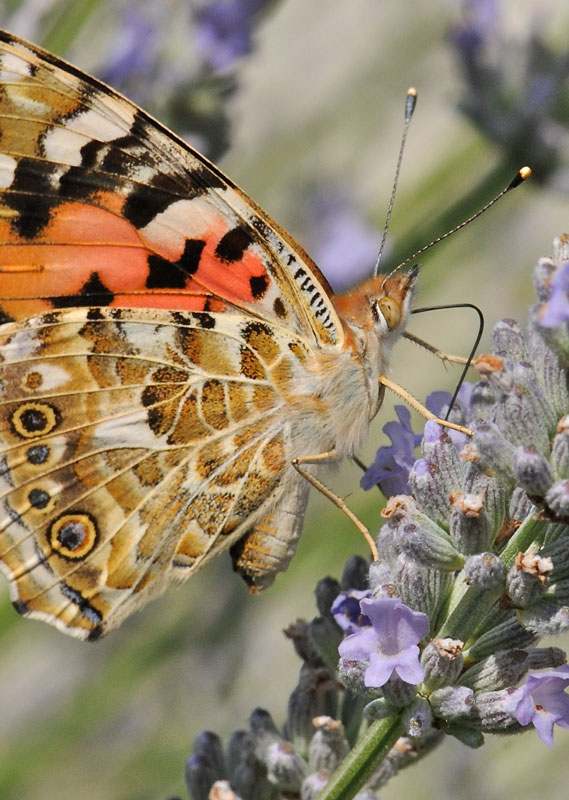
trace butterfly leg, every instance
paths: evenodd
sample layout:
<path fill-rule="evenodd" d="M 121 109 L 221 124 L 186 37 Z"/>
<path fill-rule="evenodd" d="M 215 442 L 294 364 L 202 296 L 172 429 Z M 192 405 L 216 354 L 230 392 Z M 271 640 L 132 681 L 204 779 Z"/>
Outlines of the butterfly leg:
<path fill-rule="evenodd" d="M 472 431 L 468 428 L 437 417 L 418 401 L 401 386 L 382 375 L 379 379 L 380 384 L 396 394 L 428 420 L 433 420 L 442 426 L 456 430 L 469 436 L 472 436 Z"/>
<path fill-rule="evenodd" d="M 347 505 L 344 500 L 333 492 L 302 465 L 307 464 L 316 464 L 336 460 L 338 455 L 333 450 L 311 456 L 306 456 L 293 459 L 292 464 L 299 474 L 309 483 L 330 500 L 345 514 L 356 527 L 364 537 L 370 549 L 374 561 L 378 561 L 378 552 L 374 540 L 369 531 Z"/>
<path fill-rule="evenodd" d="M 406 331 L 405 331 L 402 336 L 410 341 L 427 350 L 438 358 L 443 361 L 466 365 L 469 361 L 463 357 L 445 353 L 445 352 L 438 349 L 424 340 Z"/>

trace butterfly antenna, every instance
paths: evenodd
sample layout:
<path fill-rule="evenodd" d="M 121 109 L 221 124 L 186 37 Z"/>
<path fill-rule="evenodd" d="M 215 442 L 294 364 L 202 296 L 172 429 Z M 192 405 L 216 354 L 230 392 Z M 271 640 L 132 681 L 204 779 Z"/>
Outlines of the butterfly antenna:
<path fill-rule="evenodd" d="M 389 277 L 435 245 L 439 243 L 460 230 L 472 222 L 483 214 L 499 201 L 502 197 L 528 179 L 531 175 L 533 170 L 528 166 L 521 167 L 507 186 L 475 213 L 459 224 L 444 234 L 436 238 L 418 250 L 408 257 L 390 272 L 385 278 L 382 284 L 382 286 Z"/>
<path fill-rule="evenodd" d="M 382 237 L 374 270 L 373 275 L 377 277 L 384 249 L 396 192 L 399 177 L 403 154 L 411 119 L 415 109 L 417 100 L 417 91 L 413 88 L 409 88 L 406 94 L 404 124 L 394 178 L 390 200 L 388 206 Z"/>

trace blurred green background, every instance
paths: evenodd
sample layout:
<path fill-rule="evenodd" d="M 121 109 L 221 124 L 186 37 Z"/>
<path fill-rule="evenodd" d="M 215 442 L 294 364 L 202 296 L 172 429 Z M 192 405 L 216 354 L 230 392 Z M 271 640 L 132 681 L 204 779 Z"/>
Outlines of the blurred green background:
<path fill-rule="evenodd" d="M 366 553 L 363 542 L 336 510 L 319 497 L 312 497 L 303 537 L 292 565 L 268 593 L 251 599 L 225 556 L 183 587 L 148 606 L 106 639 L 92 645 L 75 641 L 41 623 L 20 619 L 10 607 L 4 581 L 0 587 L 0 799 L 51 800 L 71 796 L 89 800 L 140 800 L 184 796 L 183 765 L 194 736 L 205 727 L 224 736 L 244 725 L 251 710 L 259 705 L 269 709 L 279 725 L 285 718 L 287 697 L 295 684 L 299 663 L 281 630 L 295 618 L 314 615 L 312 592 L 317 579 L 329 573 L 338 577 L 345 559 L 354 552 Z M 311 249 L 311 218 L 305 200 L 315 186 L 343 190 L 380 237 L 398 148 L 405 90 L 412 85 L 419 90 L 419 102 L 408 144 L 390 234 L 393 251 L 404 255 L 468 213 L 472 202 L 480 204 L 509 180 L 512 158 L 477 130 L 456 108 L 465 88 L 449 38 L 459 10 L 451 0 L 416 0 L 413 4 L 356 0 L 280 0 L 255 27 L 253 50 L 235 68 L 237 87 L 226 99 L 230 146 L 220 165 L 283 225 Z M 553 237 L 569 229 L 569 195 L 537 176 L 476 223 L 424 256 L 418 304 L 474 302 L 484 310 L 487 328 L 481 350 L 488 349 L 492 324 L 503 316 L 525 319 L 533 294 L 530 274 L 539 256 L 550 254 Z M 486 746 L 476 753 L 451 740 L 416 767 L 401 774 L 382 792 L 382 798 L 535 798 L 538 792 L 552 800 L 567 798 L 569 732 L 557 729 L 555 748 L 543 746 L 534 732 L 512 739 L 487 738 Z M 125 2 L 47 2 L 4 2 L 0 19 L 10 30 L 44 43 L 86 70 L 100 69 L 121 32 Z M 560 53 L 569 42 L 569 9 L 565 0 L 513 2 L 500 3 L 504 39 L 522 43 L 535 28 Z M 404 341 L 396 353 L 392 376 L 422 400 L 431 390 L 451 387 L 455 373 Z M 466 354 L 475 335 L 475 321 L 463 310 L 414 317 L 410 330 L 441 348 Z M 359 469 L 346 464 L 330 480 L 372 530 L 379 525 L 380 495 L 359 490 Z M 154 3 L 155 22 L 164 37 L 172 36 L 181 67 L 195 67 L 191 38 L 182 41 L 176 20 L 187 17 L 188 3 Z M 394 416 L 388 397 L 361 456 L 369 462 L 382 439 L 381 426 Z M 155 114 L 165 106 L 159 92 L 147 102 Z"/>

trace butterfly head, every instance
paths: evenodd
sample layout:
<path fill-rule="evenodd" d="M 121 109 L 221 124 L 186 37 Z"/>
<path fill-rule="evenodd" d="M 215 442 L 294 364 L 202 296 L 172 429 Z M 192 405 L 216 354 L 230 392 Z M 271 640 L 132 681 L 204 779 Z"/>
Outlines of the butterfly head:
<path fill-rule="evenodd" d="M 371 335 L 390 347 L 403 332 L 407 323 L 413 291 L 420 268 L 415 266 L 408 270 L 391 274 L 387 277 L 380 275 L 370 278 L 351 291 L 335 298 L 335 305 L 344 323 L 355 339 L 365 341 Z"/>

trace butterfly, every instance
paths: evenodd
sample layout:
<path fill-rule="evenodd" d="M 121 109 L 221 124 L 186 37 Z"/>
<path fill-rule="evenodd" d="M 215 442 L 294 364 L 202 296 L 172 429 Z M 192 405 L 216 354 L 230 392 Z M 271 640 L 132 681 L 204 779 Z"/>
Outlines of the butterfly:
<path fill-rule="evenodd" d="M 301 532 L 309 485 L 292 463 L 325 453 L 334 461 L 355 454 L 383 400 L 380 378 L 387 371 L 392 347 L 405 330 L 418 269 L 371 278 L 347 294 L 335 296 L 318 267 L 295 241 L 215 166 L 123 96 L 54 56 L 7 33 L 0 33 L 0 564 L 9 582 L 12 603 L 19 613 L 45 621 L 74 636 L 92 641 L 115 627 L 154 596 L 183 581 L 221 552 L 230 548 L 234 566 L 254 592 L 263 589 L 289 564 Z"/>

